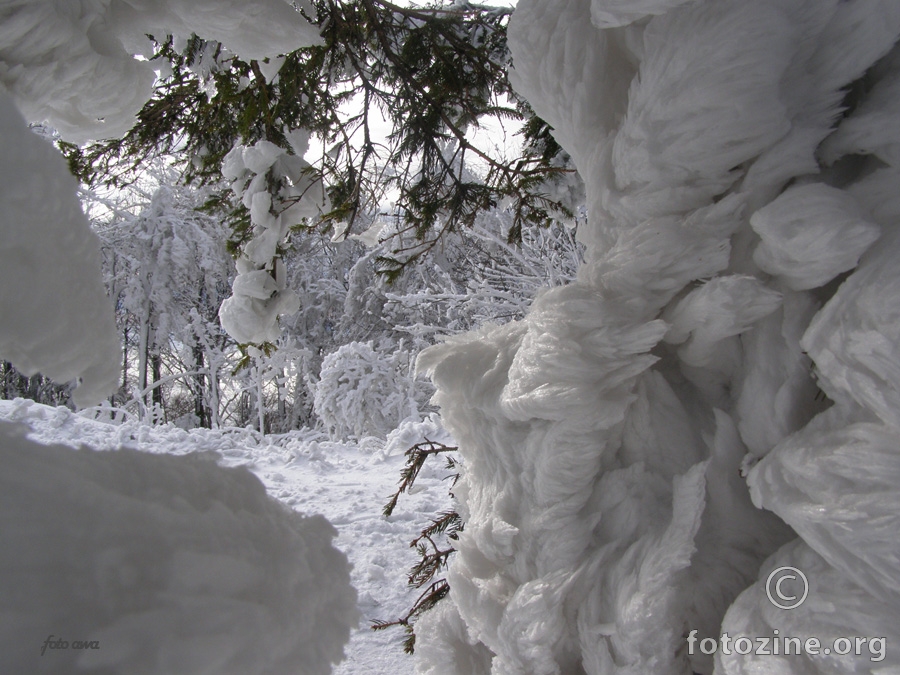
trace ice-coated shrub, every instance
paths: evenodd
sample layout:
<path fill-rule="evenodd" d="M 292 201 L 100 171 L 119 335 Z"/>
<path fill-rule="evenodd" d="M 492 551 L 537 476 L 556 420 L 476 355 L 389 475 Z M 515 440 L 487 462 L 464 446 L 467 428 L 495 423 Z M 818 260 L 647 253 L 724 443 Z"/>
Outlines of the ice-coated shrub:
<path fill-rule="evenodd" d="M 417 411 L 414 380 L 409 373 L 410 354 L 400 349 L 390 355 L 377 352 L 370 341 L 366 343 L 352 342 L 344 345 L 324 358 L 314 396 L 314 411 L 333 437 L 341 437 L 374 435 L 384 437 L 404 419 Z"/>

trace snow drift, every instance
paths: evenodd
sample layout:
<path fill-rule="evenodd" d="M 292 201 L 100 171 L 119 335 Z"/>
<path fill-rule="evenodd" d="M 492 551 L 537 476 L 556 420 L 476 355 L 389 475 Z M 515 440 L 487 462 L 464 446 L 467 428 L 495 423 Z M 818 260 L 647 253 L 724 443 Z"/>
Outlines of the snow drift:
<path fill-rule="evenodd" d="M 900 530 L 900 501 L 891 489 L 900 461 L 893 449 L 900 441 L 896 268 L 899 212 L 896 125 L 900 5 L 879 0 L 696 0 L 521 0 L 510 25 L 514 85 L 550 125 L 585 180 L 590 222 L 577 233 L 588 249 L 576 283 L 540 294 L 523 322 L 455 338 L 422 354 L 418 367 L 431 373 L 446 426 L 457 440 L 466 468 L 456 491 L 466 524 L 450 572 L 452 604 L 422 621 L 418 666 L 422 673 L 576 674 L 713 672 L 713 657 L 689 651 L 685 636 L 695 628 L 701 636 L 803 634 L 895 635 L 896 613 L 885 601 L 897 594 L 900 570 L 895 544 Z M 863 672 L 868 658 L 836 655 L 794 659 L 716 655 L 717 673 Z M 764 575 L 777 564 L 809 569 L 818 598 L 794 616 L 765 604 Z M 889 652 L 879 668 L 897 667 L 900 656 Z"/>
<path fill-rule="evenodd" d="M 0 558 L 0 631 L 4 660 L 10 672 L 29 673 L 234 673 L 326 673 L 343 657 L 342 650 L 357 619 L 356 592 L 351 588 L 347 558 L 330 544 L 336 530 L 321 516 L 303 517 L 268 497 L 261 482 L 246 470 L 219 468 L 214 455 L 160 455 L 126 449 L 107 452 L 39 444 L 24 438 L 24 429 L 6 423 L 0 426 L 0 529 L 4 534 Z M 61 640 L 97 641 L 98 649 L 40 652 L 50 634 Z"/>

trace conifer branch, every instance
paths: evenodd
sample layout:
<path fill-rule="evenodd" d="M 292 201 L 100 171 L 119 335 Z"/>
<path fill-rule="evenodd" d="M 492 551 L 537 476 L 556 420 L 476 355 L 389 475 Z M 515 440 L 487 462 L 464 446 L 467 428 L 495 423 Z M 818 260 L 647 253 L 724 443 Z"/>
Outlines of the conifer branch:
<path fill-rule="evenodd" d="M 414 589 L 427 586 L 404 616 L 392 621 L 374 620 L 371 627 L 374 631 L 402 625 L 405 629 L 404 652 L 413 655 L 415 647 L 414 621 L 423 613 L 432 608 L 450 593 L 450 586 L 446 578 L 436 578 L 441 571 L 446 569 L 450 556 L 456 551 L 452 545 L 441 547 L 434 538 L 442 535 L 450 542 L 455 541 L 463 528 L 462 520 L 457 511 L 447 510 L 431 521 L 410 544 L 410 548 L 415 548 L 420 556 L 407 575 L 407 584 Z M 426 440 L 406 450 L 407 463 L 401 473 L 400 487 L 385 506 L 384 516 L 391 516 L 400 494 L 412 487 L 425 461 L 430 457 L 459 450 L 455 447 Z M 457 465 L 453 457 L 447 457 L 446 469 L 453 470 Z M 456 473 L 452 475 L 451 490 L 460 476 Z"/>
<path fill-rule="evenodd" d="M 405 454 L 407 458 L 406 464 L 401 473 L 401 478 L 398 490 L 390 497 L 388 502 L 383 509 L 383 515 L 387 517 L 391 516 L 396 505 L 400 495 L 412 486 L 425 462 L 430 456 L 444 453 L 458 451 L 457 447 L 431 441 L 426 438 L 425 442 L 418 443 L 407 450 Z"/>

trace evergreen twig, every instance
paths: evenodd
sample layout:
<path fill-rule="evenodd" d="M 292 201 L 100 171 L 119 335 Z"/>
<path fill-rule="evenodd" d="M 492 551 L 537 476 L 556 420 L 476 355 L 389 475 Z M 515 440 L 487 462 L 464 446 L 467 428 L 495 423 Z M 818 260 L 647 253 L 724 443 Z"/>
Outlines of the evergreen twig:
<path fill-rule="evenodd" d="M 414 622 L 423 613 L 432 608 L 449 594 L 450 588 L 447 578 L 435 578 L 447 567 L 450 557 L 456 550 L 450 543 L 443 548 L 435 541 L 436 537 L 443 536 L 450 542 L 455 541 L 463 528 L 462 519 L 456 510 L 448 510 L 441 513 L 420 531 L 420 535 L 411 541 L 410 547 L 416 549 L 420 557 L 407 574 L 407 584 L 413 588 L 425 588 L 405 615 L 392 621 L 374 620 L 371 626 L 373 630 L 382 630 L 396 626 L 404 627 L 406 635 L 403 644 L 405 653 L 412 654 L 415 648 Z M 431 441 L 427 439 L 406 450 L 407 463 L 401 473 L 400 487 L 390 498 L 383 511 L 386 517 L 392 514 L 400 495 L 411 488 L 426 460 L 430 457 L 455 451 L 457 447 Z M 453 470 L 457 465 L 453 457 L 447 457 L 446 469 Z M 457 473 L 452 475 L 451 490 L 459 478 Z"/>
<path fill-rule="evenodd" d="M 383 509 L 383 516 L 388 517 L 392 514 L 400 495 L 412 486 L 425 462 L 430 456 L 438 454 L 457 451 L 457 447 L 429 441 L 426 437 L 426 440 L 413 446 L 406 451 L 407 462 L 401 473 L 401 478 L 399 488 L 391 497 Z M 456 466 L 451 458 L 448 462 L 451 468 Z M 454 477 L 454 486 L 459 474 Z"/>

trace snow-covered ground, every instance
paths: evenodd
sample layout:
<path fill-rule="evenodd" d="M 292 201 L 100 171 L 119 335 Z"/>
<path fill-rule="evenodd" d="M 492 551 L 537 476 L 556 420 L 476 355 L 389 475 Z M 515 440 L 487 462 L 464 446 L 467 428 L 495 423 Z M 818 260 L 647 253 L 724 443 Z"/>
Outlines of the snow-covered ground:
<path fill-rule="evenodd" d="M 426 463 L 410 494 L 402 496 L 391 518 L 385 518 L 380 511 L 396 488 L 406 449 L 426 436 L 434 441 L 448 440 L 432 418 L 420 424 L 406 424 L 386 440 L 367 437 L 357 444 L 333 442 L 320 432 L 308 431 L 261 437 L 257 432 L 245 429 L 185 430 L 172 426 L 149 426 L 131 422 L 116 424 L 95 420 L 62 408 L 53 408 L 22 399 L 0 402 L 0 421 L 24 423 L 31 429 L 30 438 L 45 444 L 85 445 L 102 451 L 128 447 L 152 453 L 218 452 L 223 466 L 244 466 L 261 479 L 271 496 L 304 514 L 323 514 L 339 532 L 334 545 L 347 555 L 352 565 L 352 582 L 357 591 L 361 620 L 345 649 L 346 659 L 333 670 L 335 674 L 356 675 L 380 674 L 403 675 L 414 671 L 413 659 L 402 652 L 402 631 L 396 628 L 374 633 L 370 628 L 372 619 L 392 620 L 406 613 L 419 593 L 406 586 L 405 574 L 417 557 L 408 545 L 428 519 L 449 505 L 447 474 L 440 461 Z"/>

